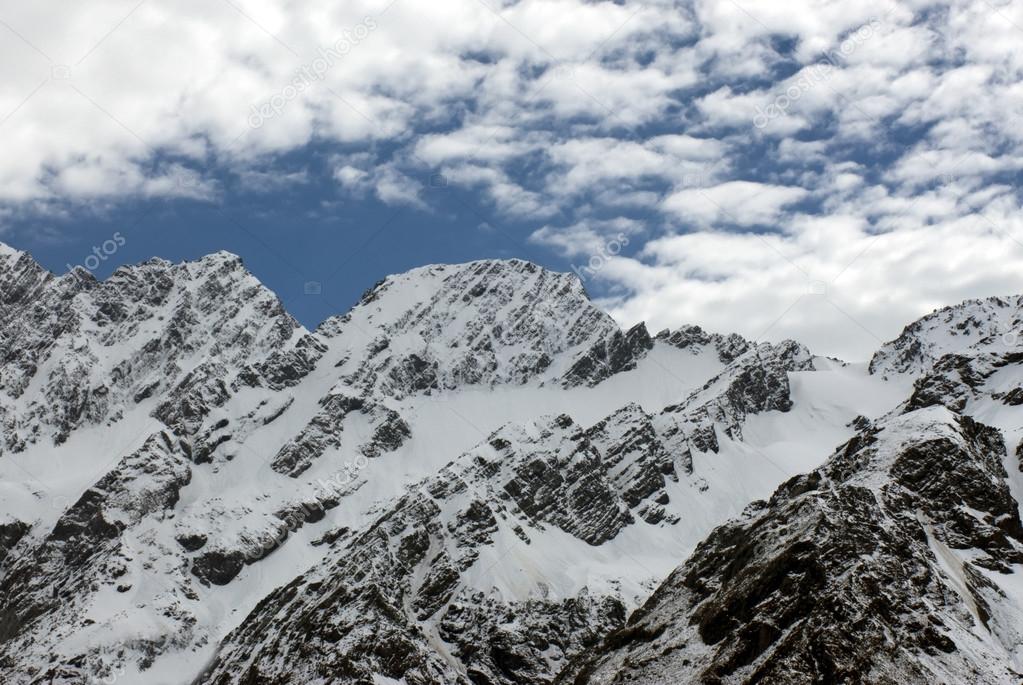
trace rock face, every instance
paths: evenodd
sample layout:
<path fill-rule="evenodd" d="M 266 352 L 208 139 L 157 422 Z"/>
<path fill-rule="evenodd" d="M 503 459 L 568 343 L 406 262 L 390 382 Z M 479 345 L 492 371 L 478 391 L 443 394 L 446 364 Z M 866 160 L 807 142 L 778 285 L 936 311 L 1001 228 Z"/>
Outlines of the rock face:
<path fill-rule="evenodd" d="M 624 331 L 591 303 L 578 280 L 519 260 L 428 266 L 382 280 L 348 313 L 305 331 L 232 254 L 219 253 L 182 265 L 153 259 L 98 281 L 82 270 L 55 277 L 19 251 L 0 245 L 0 681 L 17 685 L 43 683 L 452 683 L 506 685 L 564 682 L 1014 682 L 1023 670 L 1023 609 L 1018 605 L 1023 542 L 1017 502 L 1023 494 L 1023 355 L 1010 332 L 1019 328 L 1019 297 L 970 302 L 927 316 L 877 353 L 869 369 L 816 357 L 796 342 L 757 343 L 688 326 L 650 336 L 642 323 Z"/>
<path fill-rule="evenodd" d="M 376 519 L 357 536 L 338 539 L 324 564 L 268 596 L 221 646 L 216 662 L 199 682 L 288 682 L 330 672 L 356 681 L 376 673 L 411 683 L 455 682 L 492 683 L 550 682 L 563 664 L 624 620 L 626 607 L 618 593 L 595 594 L 583 586 L 567 597 L 545 596 L 516 602 L 480 583 L 481 555 L 493 556 L 495 546 L 525 555 L 567 535 L 586 546 L 599 546 L 617 537 L 627 526 L 656 526 L 673 519 L 665 486 L 692 467 L 677 426 L 664 417 L 651 417 L 632 404 L 586 429 L 564 414 L 530 426 L 507 426 L 492 434 L 483 444 L 458 458 L 436 477 L 416 484 L 409 493 L 376 513 Z M 276 637 L 266 640 L 270 624 Z"/>
<path fill-rule="evenodd" d="M 886 375 L 908 373 L 915 375 L 926 371 L 940 358 L 947 354 L 960 352 L 968 354 L 979 348 L 1019 350 L 1023 348 L 1023 296 L 995 297 L 982 300 L 972 300 L 940 309 L 907 326 L 899 337 L 883 346 L 872 358 L 870 368 L 872 373 Z"/>
<path fill-rule="evenodd" d="M 332 393 L 320 401 L 320 409 L 303 430 L 280 450 L 271 463 L 271 467 L 279 473 L 296 477 L 309 468 L 313 460 L 322 456 L 329 448 L 340 448 L 346 418 L 353 412 L 357 412 L 369 422 L 372 432 L 370 439 L 357 447 L 365 457 L 377 457 L 383 452 L 396 450 L 410 435 L 410 428 L 394 411 L 360 398 Z"/>
<path fill-rule="evenodd" d="M 29 255 L 4 245 L 0 244 L 0 302 L 4 302 L 4 318 L 0 320 L 6 322 L 7 318 L 22 310 L 33 301 L 52 278 L 52 275 L 36 263 Z"/>
<path fill-rule="evenodd" d="M 625 333 L 616 330 L 609 338 L 599 341 L 573 364 L 562 380 L 563 386 L 568 387 L 581 384 L 595 385 L 617 373 L 634 369 L 638 360 L 644 356 L 646 352 L 653 348 L 653 342 L 642 322 Z"/>
<path fill-rule="evenodd" d="M 990 576 L 1010 573 L 1023 559 L 1023 528 L 1002 467 L 1004 445 L 997 431 L 939 407 L 894 416 L 842 446 L 823 468 L 785 483 L 769 501 L 753 505 L 743 518 L 717 529 L 630 619 L 628 626 L 606 636 L 600 656 L 577 665 L 562 677 L 565 683 L 764 682 L 1008 682 L 1022 677 L 1010 654 L 1018 647 L 1019 627 L 999 607 L 1008 600 Z"/>
<path fill-rule="evenodd" d="M 6 674 L 24 674 L 19 657 L 35 649 L 57 652 L 66 641 L 79 641 L 84 645 L 77 661 L 43 668 L 35 677 L 41 682 L 87 682 L 90 673 L 111 673 L 103 648 L 87 639 L 96 622 L 88 617 L 91 602 L 108 595 L 131 597 L 134 588 L 156 569 L 149 565 L 158 550 L 132 548 L 132 542 L 145 526 L 147 519 L 173 510 L 192 475 L 188 461 L 175 448 L 174 439 L 162 431 L 149 439 L 140 449 L 121 460 L 63 513 L 49 532 L 15 558 L 6 560 L 1 584 L 0 619 L 3 653 L 0 668 Z M 164 645 L 139 636 L 133 646 L 143 662 Z M 164 620 L 185 629 L 189 628 L 182 616 L 168 615 Z"/>
<path fill-rule="evenodd" d="M 668 411 L 683 414 L 702 450 L 718 451 L 718 438 L 715 426 L 720 426 L 729 438 L 742 440 L 741 425 L 749 415 L 770 411 L 788 412 L 793 406 L 788 378 L 788 372 L 813 370 L 813 358 L 807 349 L 794 341 L 785 341 L 777 345 L 765 344 L 754 346 L 734 359 L 725 369 L 689 396 L 682 404 L 668 407 Z"/>
<path fill-rule="evenodd" d="M 117 424 L 131 406 L 163 398 L 152 413 L 187 444 L 197 438 L 198 458 L 204 459 L 217 447 L 198 431 L 204 418 L 227 402 L 241 369 L 256 364 L 270 383 L 275 380 L 278 367 L 306 351 L 297 322 L 285 312 L 279 300 L 245 270 L 236 256 L 220 252 L 193 263 L 173 265 L 160 259 L 118 270 L 102 284 L 82 270 L 58 278 L 42 271 L 27 255 L 6 257 L 13 268 L 1 287 L 7 292 L 0 321 L 0 390 L 7 401 L 1 424 L 0 451 L 19 452 L 41 439 L 61 445 L 77 429 Z"/>
<path fill-rule="evenodd" d="M 662 341 L 676 348 L 696 352 L 704 348 L 712 348 L 720 361 L 726 364 L 730 363 L 750 349 L 751 343 L 737 334 L 724 335 L 715 333 L 707 333 L 701 327 L 694 325 L 685 325 L 674 331 L 664 330 L 657 335 L 657 339 Z"/>
<path fill-rule="evenodd" d="M 522 384 L 535 379 L 557 379 L 564 375 L 566 384 L 594 384 L 634 362 L 650 347 L 645 329 L 622 333 L 612 319 L 590 302 L 579 280 L 572 275 L 553 273 L 526 261 L 511 260 L 425 267 L 385 279 L 366 293 L 350 313 L 327 321 L 317 330 L 324 338 L 340 338 L 354 347 L 365 348 L 365 353 L 353 354 L 341 367 L 345 382 L 366 392 L 373 391 L 396 397 L 450 390 L 472 385 Z"/>
<path fill-rule="evenodd" d="M 1014 337 L 995 334 L 1007 319 L 1018 329 L 1017 300 L 994 299 L 945 309 L 908 327 L 901 337 L 878 352 L 870 366 L 873 373 L 917 374 L 910 397 L 878 421 L 859 420 L 860 432 L 832 455 L 822 468 L 783 483 L 769 500 L 752 503 L 742 517 L 715 530 L 629 619 L 626 626 L 606 635 L 600 647 L 578 658 L 560 674 L 559 682 L 577 685 L 604 683 L 723 682 L 1008 683 L 1023 679 L 1023 608 L 1018 591 L 1023 560 L 1023 527 L 1019 515 L 1021 418 L 1012 399 L 1023 375 L 1023 354 L 1011 347 Z M 987 425 L 970 416 L 985 417 L 997 425 Z"/>

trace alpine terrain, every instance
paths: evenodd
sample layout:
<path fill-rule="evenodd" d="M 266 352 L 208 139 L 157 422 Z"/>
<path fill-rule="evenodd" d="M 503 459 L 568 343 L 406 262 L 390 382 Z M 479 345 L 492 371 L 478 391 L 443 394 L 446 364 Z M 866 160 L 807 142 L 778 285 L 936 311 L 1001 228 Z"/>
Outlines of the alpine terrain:
<path fill-rule="evenodd" d="M 922 317 L 862 365 L 818 356 L 796 341 L 765 342 L 684 325 L 672 330 L 622 329 L 589 299 L 578 278 L 514 259 L 421 267 L 374 284 L 351 310 L 306 331 L 234 255 L 221 252 L 181 265 L 158 259 L 119 269 L 103 282 L 81 269 L 56 277 L 20 251 L 0 245 L 0 682 L 13 684 L 459 685 L 733 683 L 1022 683 L 1023 675 L 1023 296 L 968 301 Z"/>

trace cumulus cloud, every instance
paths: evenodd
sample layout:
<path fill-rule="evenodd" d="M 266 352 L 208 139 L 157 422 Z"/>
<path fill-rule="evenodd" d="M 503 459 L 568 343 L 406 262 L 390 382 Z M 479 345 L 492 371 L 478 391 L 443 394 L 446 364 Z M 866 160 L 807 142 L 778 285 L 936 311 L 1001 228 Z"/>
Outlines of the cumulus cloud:
<path fill-rule="evenodd" d="M 678 321 L 697 321 L 716 330 L 736 330 L 755 339 L 778 340 L 787 337 L 799 339 L 815 350 L 858 361 L 911 320 L 935 308 L 983 293 L 1005 295 L 1020 291 L 1017 265 L 1023 257 L 1023 223 L 1016 213 L 989 212 L 990 216 L 969 215 L 940 224 L 876 234 L 856 217 L 800 217 L 789 237 L 705 231 L 656 239 L 647 244 L 641 259 L 616 257 L 597 275 L 627 284 L 636 295 L 604 301 L 621 321 L 645 320 L 653 328 L 676 326 Z"/>
<path fill-rule="evenodd" d="M 589 220 L 566 226 L 545 225 L 531 234 L 529 240 L 534 243 L 551 247 L 566 257 L 585 257 L 609 254 L 616 256 L 643 231 L 642 223 L 636 220 L 620 217 L 610 220 Z"/>
<path fill-rule="evenodd" d="M 409 206 L 423 210 L 428 210 L 428 206 L 422 198 L 423 184 L 418 180 L 388 165 L 370 165 L 369 170 L 342 163 L 335 167 L 333 174 L 335 179 L 343 191 L 355 197 L 363 197 L 369 193 L 385 204 Z"/>
<path fill-rule="evenodd" d="M 705 225 L 717 223 L 733 223 L 743 226 L 758 224 L 772 224 L 778 221 L 785 207 L 804 198 L 809 192 L 802 188 L 764 184 L 746 181 L 730 181 L 712 187 L 683 189 L 673 193 L 664 200 L 662 208 L 684 219 Z"/>

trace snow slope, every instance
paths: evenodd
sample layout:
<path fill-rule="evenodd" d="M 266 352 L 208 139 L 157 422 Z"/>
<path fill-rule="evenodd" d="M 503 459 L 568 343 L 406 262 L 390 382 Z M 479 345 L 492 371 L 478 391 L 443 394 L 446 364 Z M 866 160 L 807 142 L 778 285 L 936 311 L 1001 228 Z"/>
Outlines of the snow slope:
<path fill-rule="evenodd" d="M 858 421 L 859 433 L 836 451 L 822 467 L 785 483 L 766 501 L 753 504 L 739 518 L 715 530 L 680 567 L 674 570 L 623 628 L 608 633 L 600 648 L 576 658 L 560 675 L 558 682 L 587 683 L 737 682 L 1018 683 L 1023 675 L 1023 524 L 1020 519 L 1023 464 L 1023 352 L 1018 343 L 1017 299 L 992 298 L 945 309 L 908 327 L 900 338 L 879 350 L 870 367 L 875 374 L 914 380 L 903 401 L 875 421 Z M 992 334 L 1008 324 L 1012 333 Z"/>
<path fill-rule="evenodd" d="M 870 367 L 817 357 L 793 341 L 767 345 L 687 326 L 650 336 L 641 324 L 625 332 L 590 302 L 577 279 L 518 260 L 428 266 L 386 279 L 369 290 L 351 311 L 307 332 L 232 254 L 220 253 L 184 265 L 155 260 L 119 270 L 103 283 L 81 273 L 55 277 L 6 246 L 0 256 L 0 669 L 5 683 L 84 682 L 112 676 L 125 683 L 317 682 L 330 672 L 335 682 L 547 682 L 614 631 L 714 529 L 798 474 L 819 467 L 836 446 L 863 432 L 868 423 L 941 397 L 962 399 L 969 414 L 1004 430 L 1010 493 L 1023 492 L 1013 461 L 1021 426 L 1009 404 L 1020 381 L 1014 363 L 976 356 L 977 369 L 939 360 L 950 335 L 938 323 L 919 326 L 878 353 Z M 984 332 L 1012 323 L 1011 305 L 967 305 Z M 1003 626 L 1015 619 L 1013 605 L 992 603 Z"/>

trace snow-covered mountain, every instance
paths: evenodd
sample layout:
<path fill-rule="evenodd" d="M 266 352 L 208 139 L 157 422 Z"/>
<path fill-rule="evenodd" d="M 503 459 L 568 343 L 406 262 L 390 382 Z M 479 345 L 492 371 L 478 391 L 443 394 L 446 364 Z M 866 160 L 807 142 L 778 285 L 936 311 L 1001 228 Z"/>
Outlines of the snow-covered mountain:
<path fill-rule="evenodd" d="M 218 253 L 184 265 L 152 260 L 97 281 L 84 271 L 54 277 L 23 253 L 0 245 L 0 681 L 15 683 L 326 683 L 775 682 L 924 680 L 1009 682 L 1023 671 L 1023 532 L 1020 527 L 1023 355 L 1019 298 L 967 302 L 921 319 L 864 365 L 818 357 L 797 342 L 765 343 L 687 325 L 651 336 L 641 323 L 625 331 L 590 302 L 578 279 L 517 260 L 427 266 L 380 281 L 349 311 L 307 332 L 232 254 Z M 888 671 L 866 666 L 882 646 L 892 658 Z"/>
<path fill-rule="evenodd" d="M 971 301 L 936 312 L 907 327 L 900 337 L 878 350 L 869 366 L 872 373 L 914 378 L 914 386 L 905 401 L 875 420 L 859 419 L 857 435 L 836 449 L 822 467 L 783 483 L 767 501 L 752 502 L 742 516 L 715 530 L 660 586 L 623 627 L 607 635 L 601 645 L 564 668 L 557 682 L 584 685 L 603 683 L 728 682 L 1019 683 L 1023 677 L 1023 530 L 1019 507 L 1023 497 L 1023 347 L 1019 297 Z"/>

